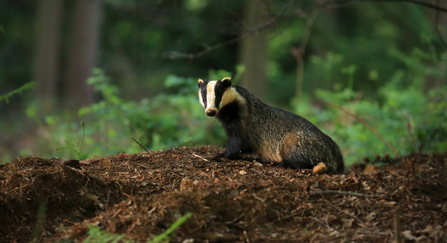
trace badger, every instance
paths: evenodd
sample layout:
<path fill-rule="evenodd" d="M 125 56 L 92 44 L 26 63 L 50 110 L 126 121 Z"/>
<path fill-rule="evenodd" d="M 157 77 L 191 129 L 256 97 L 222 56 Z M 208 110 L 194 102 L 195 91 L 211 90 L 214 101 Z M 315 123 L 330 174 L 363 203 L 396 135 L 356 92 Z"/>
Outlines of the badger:
<path fill-rule="evenodd" d="M 207 116 L 217 118 L 223 126 L 228 139 L 225 152 L 221 156 L 230 159 L 239 159 L 241 154 L 248 153 L 257 154 L 263 162 L 274 163 L 280 163 L 287 168 L 300 169 L 312 169 L 316 173 L 342 173 L 344 169 L 344 161 L 339 147 L 332 139 L 303 117 L 266 104 L 256 97 L 245 88 L 231 84 L 231 78 L 227 77 L 220 80 L 210 81 L 198 80 L 199 91 L 198 96 Z"/>

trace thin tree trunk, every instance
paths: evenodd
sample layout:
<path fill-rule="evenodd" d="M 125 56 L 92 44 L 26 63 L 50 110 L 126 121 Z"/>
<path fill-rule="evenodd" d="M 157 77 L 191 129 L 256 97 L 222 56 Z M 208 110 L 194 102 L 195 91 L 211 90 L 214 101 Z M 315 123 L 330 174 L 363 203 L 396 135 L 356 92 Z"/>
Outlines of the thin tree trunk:
<path fill-rule="evenodd" d="M 265 98 L 267 86 L 266 82 L 267 76 L 266 72 L 267 52 L 268 43 L 267 42 L 268 32 L 264 30 L 256 34 L 251 35 L 242 40 L 240 52 L 240 63 L 245 64 L 245 70 L 242 79 L 242 85 L 249 89 L 254 94 L 261 99 Z M 254 28 L 266 21 L 267 7 L 267 1 L 253 0 L 248 0 L 245 7 L 245 11 L 244 22 L 245 20 L 247 30 Z"/>
<path fill-rule="evenodd" d="M 36 35 L 35 50 L 33 64 L 32 76 L 33 80 L 37 82 L 36 89 L 36 98 L 40 103 L 44 113 L 52 111 L 55 107 L 57 96 L 57 88 L 60 75 L 60 56 L 61 30 L 63 15 L 63 0 L 41 0 L 37 3 L 36 26 Z"/>
<path fill-rule="evenodd" d="M 101 11 L 101 0 L 75 0 L 74 7 L 74 15 L 68 50 L 68 57 L 67 70 L 65 80 L 64 95 L 66 107 L 76 109 L 82 106 L 92 103 L 94 100 L 94 95 L 93 88 L 85 82 L 92 75 L 92 70 L 97 64 L 99 48 L 99 42 Z"/>

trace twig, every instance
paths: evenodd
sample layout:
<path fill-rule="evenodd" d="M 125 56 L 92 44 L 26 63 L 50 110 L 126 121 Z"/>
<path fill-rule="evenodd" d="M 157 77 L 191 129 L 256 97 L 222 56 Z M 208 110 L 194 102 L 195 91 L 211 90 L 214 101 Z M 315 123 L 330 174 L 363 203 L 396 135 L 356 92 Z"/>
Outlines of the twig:
<path fill-rule="evenodd" d="M 329 105 L 340 110 L 345 113 L 352 116 L 358 120 L 360 122 L 367 128 L 371 131 L 388 146 L 390 150 L 391 150 L 395 153 L 396 157 L 397 157 L 401 156 L 399 154 L 389 142 L 384 138 L 372 127 L 364 120 L 360 117 L 332 103 L 326 102 Z"/>
<path fill-rule="evenodd" d="M 134 208 L 138 210 L 138 206 L 133 196 L 123 192 L 121 193 L 123 194 L 129 198 L 133 204 Z M 132 190 L 131 193 L 132 195 Z"/>
<path fill-rule="evenodd" d="M 348 212 L 343 210 L 335 205 L 334 205 L 325 198 L 324 195 L 321 195 L 323 199 L 327 202 L 327 206 L 328 205 L 343 213 L 344 213 L 358 221 L 358 223 L 363 224 L 365 223 L 356 216 Z"/>
<path fill-rule="evenodd" d="M 208 162 L 210 161 L 206 159 L 205 158 L 194 153 L 192 153 L 192 155 L 201 159 Z"/>
<path fill-rule="evenodd" d="M 399 243 L 403 242 L 402 239 L 400 232 L 400 209 L 399 204 L 395 209 L 395 213 L 393 219 L 394 233 L 396 238 L 396 242 Z"/>
<path fill-rule="evenodd" d="M 142 148 L 147 152 L 149 153 L 150 152 L 137 141 L 132 137 L 133 140 Z"/>
<path fill-rule="evenodd" d="M 389 233 L 385 232 L 381 232 L 376 230 L 377 231 L 369 231 L 363 230 L 365 231 L 359 231 L 355 233 L 358 234 L 369 234 L 383 236 L 389 236 Z"/>
<path fill-rule="evenodd" d="M 406 176 L 408 177 L 410 174 L 413 175 L 414 175 L 415 171 L 415 164 L 416 160 L 417 159 L 413 158 L 408 162 L 408 168 Z"/>
<path fill-rule="evenodd" d="M 224 222 L 225 225 L 229 225 L 234 223 L 236 222 L 245 216 L 245 213 L 242 214 L 234 219 L 230 221 Z"/>
<path fill-rule="evenodd" d="M 199 52 L 195 54 L 188 53 L 172 52 L 167 52 L 163 53 L 163 57 L 171 59 L 186 58 L 192 61 L 216 49 L 232 44 L 236 43 L 240 41 L 250 35 L 255 34 L 259 34 L 259 32 L 266 29 L 271 26 L 275 24 L 281 19 L 295 17 L 295 16 L 303 13 L 299 11 L 291 15 L 284 15 L 285 11 L 287 11 L 291 5 L 295 4 L 295 1 L 291 1 L 283 7 L 275 16 L 265 23 L 257 26 L 253 28 L 249 29 L 240 35 L 231 39 L 227 41 L 216 44 L 211 46 L 207 46 L 204 50 Z"/>
<path fill-rule="evenodd" d="M 317 192 L 309 194 L 309 196 L 312 196 L 326 194 L 334 194 L 347 195 L 361 197 L 371 197 L 369 198 L 376 197 L 382 197 L 385 195 L 377 195 L 373 194 L 373 195 L 359 193 L 346 191 L 328 190 L 324 190 L 326 191 Z"/>
<path fill-rule="evenodd" d="M 329 1 L 322 4 L 312 5 L 308 7 L 300 9 L 289 15 L 284 15 L 285 11 L 295 4 L 295 1 L 292 1 L 287 4 L 269 21 L 254 28 L 250 29 L 238 36 L 231 39 L 227 41 L 216 44 L 211 46 L 207 46 L 204 50 L 194 54 L 192 53 L 183 53 L 175 51 L 165 52 L 162 56 L 169 59 L 176 59 L 183 58 L 188 59 L 192 61 L 205 55 L 212 51 L 238 42 L 250 35 L 257 34 L 261 31 L 281 21 L 295 17 L 301 15 L 306 12 L 315 11 L 320 9 L 337 8 L 344 8 L 352 4 L 363 2 L 370 2 L 383 3 L 392 2 L 411 3 L 419 5 L 428 8 L 443 12 L 447 12 L 447 8 L 445 8 L 435 5 L 429 3 L 416 0 L 341 0 L 337 2 Z"/>
<path fill-rule="evenodd" d="M 106 229 L 107 225 L 109 218 L 108 206 L 110 198 L 110 190 L 108 190 L 107 198 L 105 208 L 105 215 L 103 225 Z"/>
<path fill-rule="evenodd" d="M 447 12 L 447 9 L 442 7 L 425 2 L 416 0 L 359 0 L 355 1 L 352 2 L 356 2 L 394 2 L 402 2 L 413 3 L 425 7 L 434 9 L 438 11 Z"/>
<path fill-rule="evenodd" d="M 245 239 L 247 243 L 250 243 L 250 241 L 246 231 L 243 231 Z"/>
<path fill-rule="evenodd" d="M 331 227 L 322 220 L 315 217 L 310 216 L 309 218 L 313 220 L 319 224 L 325 227 L 326 228 L 331 230 L 335 232 L 339 232 L 338 231 Z"/>
<path fill-rule="evenodd" d="M 438 10 L 436 10 L 435 22 L 434 27 L 441 41 L 445 48 L 446 46 L 447 48 L 447 44 L 439 29 L 439 21 L 440 11 Z M 440 6 L 440 0 L 437 0 L 436 5 L 439 6 Z"/>

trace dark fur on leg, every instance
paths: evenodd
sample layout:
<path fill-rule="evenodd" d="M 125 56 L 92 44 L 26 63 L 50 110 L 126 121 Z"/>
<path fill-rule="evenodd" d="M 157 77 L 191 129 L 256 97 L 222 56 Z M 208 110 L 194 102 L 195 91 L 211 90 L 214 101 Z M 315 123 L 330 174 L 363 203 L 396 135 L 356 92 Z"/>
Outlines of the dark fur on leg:
<path fill-rule="evenodd" d="M 289 154 L 283 157 L 282 165 L 287 168 L 298 169 L 311 169 L 314 167 L 313 166 L 303 155 L 296 153 L 292 154 Z"/>

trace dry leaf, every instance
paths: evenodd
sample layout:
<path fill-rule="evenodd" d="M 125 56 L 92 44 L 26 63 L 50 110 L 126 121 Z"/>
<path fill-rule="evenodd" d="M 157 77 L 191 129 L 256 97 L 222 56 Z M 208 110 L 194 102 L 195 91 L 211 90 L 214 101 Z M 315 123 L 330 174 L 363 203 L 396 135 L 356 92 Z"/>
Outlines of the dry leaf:
<path fill-rule="evenodd" d="M 342 217 L 341 221 L 343 222 L 343 228 L 348 228 L 352 227 L 352 222 L 353 224 L 354 219 L 343 219 Z"/>
<path fill-rule="evenodd" d="M 371 164 L 367 164 L 366 167 L 363 172 L 365 174 L 369 174 L 373 172 L 377 169 L 379 168 L 379 166 L 375 166 Z"/>
<path fill-rule="evenodd" d="M 408 230 L 401 232 L 401 233 L 405 238 L 409 240 L 413 240 L 417 242 L 423 240 L 427 239 L 426 238 L 426 237 L 422 235 L 418 237 L 413 236 L 410 230 Z"/>
<path fill-rule="evenodd" d="M 180 191 L 193 191 L 193 182 L 192 180 L 187 178 L 183 178 L 181 182 L 180 183 Z"/>

